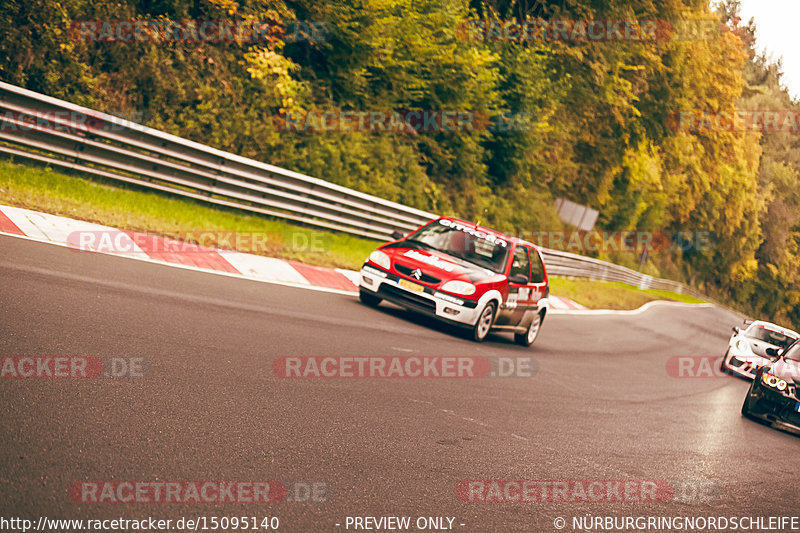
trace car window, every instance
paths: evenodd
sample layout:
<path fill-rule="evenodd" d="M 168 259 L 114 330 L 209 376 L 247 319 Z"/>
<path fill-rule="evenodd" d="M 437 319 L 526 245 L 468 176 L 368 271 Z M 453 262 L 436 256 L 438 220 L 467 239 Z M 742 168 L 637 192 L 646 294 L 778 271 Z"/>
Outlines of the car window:
<path fill-rule="evenodd" d="M 792 344 L 796 339 L 775 331 L 769 329 L 762 326 L 752 326 L 746 331 L 745 335 L 750 338 L 760 340 L 781 348 L 786 348 Z"/>
<path fill-rule="evenodd" d="M 520 246 L 514 251 L 513 262 L 509 274 L 509 278 L 518 274 L 522 274 L 526 279 L 526 283 L 528 283 L 530 279 L 530 265 L 527 251 L 525 247 Z"/>
<path fill-rule="evenodd" d="M 800 363 L 800 343 L 796 343 L 789 349 L 785 355 L 785 359 L 795 362 Z"/>
<path fill-rule="evenodd" d="M 508 251 L 510 247 L 506 241 L 494 234 L 474 229 L 473 227 L 445 220 L 437 220 L 416 231 L 398 244 L 399 246 L 420 247 L 442 251 L 453 257 L 460 259 L 497 273 L 503 272 L 507 264 Z"/>
<path fill-rule="evenodd" d="M 530 254 L 531 262 L 531 283 L 542 283 L 544 280 L 544 267 L 541 260 L 539 253 L 534 250 L 529 250 Z"/>

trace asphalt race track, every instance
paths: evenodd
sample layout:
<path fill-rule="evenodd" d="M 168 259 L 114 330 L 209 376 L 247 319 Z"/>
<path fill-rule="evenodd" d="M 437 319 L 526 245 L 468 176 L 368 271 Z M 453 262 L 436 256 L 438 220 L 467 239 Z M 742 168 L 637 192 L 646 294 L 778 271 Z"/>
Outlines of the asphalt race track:
<path fill-rule="evenodd" d="M 385 303 L 377 310 L 361 305 L 355 297 L 280 286 L 90 253 L 0 235 L 0 356 L 96 356 L 146 359 L 151 367 L 146 377 L 122 379 L 0 379 L 0 504 L 3 516 L 66 518 L 122 518 L 201 516 L 278 516 L 281 531 L 346 531 L 347 516 L 455 517 L 455 531 L 556 531 L 553 520 L 578 516 L 779 516 L 797 513 L 800 438 L 743 418 L 739 413 L 748 382 L 729 377 L 672 378 L 665 368 L 671 356 L 721 356 L 737 318 L 720 309 L 657 306 L 637 315 L 551 315 L 533 348 L 518 347 L 504 334 L 478 345 L 446 326 L 427 327 L 422 319 Z M 534 356 L 539 371 L 531 378 L 439 379 L 287 379 L 274 375 L 272 364 L 277 357 L 296 356 Z M 87 480 L 272 480 L 328 483 L 324 501 L 265 504 L 129 503 L 74 503 L 67 492 L 72 483 Z M 660 502 L 608 501 L 464 502 L 455 493 L 462 480 L 675 480 L 696 489 Z"/>

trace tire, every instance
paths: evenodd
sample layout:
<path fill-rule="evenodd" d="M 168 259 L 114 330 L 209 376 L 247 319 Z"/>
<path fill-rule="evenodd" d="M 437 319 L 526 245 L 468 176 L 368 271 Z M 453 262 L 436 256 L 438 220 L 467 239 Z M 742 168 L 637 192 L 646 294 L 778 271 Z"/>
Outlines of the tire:
<path fill-rule="evenodd" d="M 367 292 L 363 290 L 359 290 L 359 298 L 362 303 L 371 307 L 377 307 L 383 299 Z"/>
<path fill-rule="evenodd" d="M 752 391 L 752 386 L 746 396 L 744 402 L 742 406 L 741 411 L 742 416 L 747 418 L 754 419 L 753 415 L 751 414 L 750 395 Z"/>
<path fill-rule="evenodd" d="M 473 339 L 477 342 L 483 342 L 489 334 L 495 316 L 496 304 L 493 302 L 489 302 L 482 310 L 477 321 L 473 327 Z"/>
<path fill-rule="evenodd" d="M 742 406 L 741 411 L 742 416 L 746 417 L 747 418 L 752 418 L 752 415 L 750 414 L 749 403 L 749 397 L 747 397 L 744 402 Z"/>
<path fill-rule="evenodd" d="M 731 374 L 731 372 L 725 365 L 725 361 L 726 361 L 729 354 L 730 348 L 731 347 L 729 347 L 724 354 L 720 364 L 720 368 L 721 372 L 728 374 Z"/>
<path fill-rule="evenodd" d="M 541 313 L 536 313 L 529 327 L 527 332 L 523 334 L 515 333 L 514 338 L 515 343 L 527 347 L 532 345 L 538 337 L 538 335 L 541 329 L 541 325 L 543 321 Z"/>

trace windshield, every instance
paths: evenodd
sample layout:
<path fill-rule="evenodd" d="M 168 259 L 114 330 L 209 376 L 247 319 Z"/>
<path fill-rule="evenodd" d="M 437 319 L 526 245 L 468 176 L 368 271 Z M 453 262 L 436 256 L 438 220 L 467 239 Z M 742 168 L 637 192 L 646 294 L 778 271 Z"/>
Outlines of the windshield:
<path fill-rule="evenodd" d="M 796 343 L 785 355 L 785 359 L 791 361 L 795 362 L 800 363 L 800 343 Z"/>
<path fill-rule="evenodd" d="M 489 233 L 474 229 L 474 227 L 440 218 L 408 236 L 405 240 L 443 252 L 496 273 L 503 273 L 510 248 L 510 244 L 502 238 Z"/>
<path fill-rule="evenodd" d="M 754 326 L 747 330 L 746 335 L 747 337 L 752 338 L 766 342 L 780 348 L 786 348 L 793 343 L 796 339 L 775 331 L 766 328 L 762 326 Z"/>

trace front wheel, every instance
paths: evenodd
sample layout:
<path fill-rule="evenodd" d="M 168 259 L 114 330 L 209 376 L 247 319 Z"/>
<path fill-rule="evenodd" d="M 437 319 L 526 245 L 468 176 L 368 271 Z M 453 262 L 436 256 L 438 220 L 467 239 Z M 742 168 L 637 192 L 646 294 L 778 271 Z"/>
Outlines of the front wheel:
<path fill-rule="evenodd" d="M 541 314 L 537 312 L 532 320 L 527 332 L 523 334 L 515 333 L 514 335 L 514 339 L 516 343 L 526 347 L 532 345 L 538 336 L 541 327 L 542 319 Z"/>
<path fill-rule="evenodd" d="M 375 307 L 379 305 L 382 299 L 369 293 L 363 290 L 359 290 L 359 298 L 361 302 L 368 306 Z"/>
<path fill-rule="evenodd" d="M 488 335 L 492 325 L 494 317 L 496 306 L 493 302 L 489 302 L 482 310 L 476 323 L 473 328 L 473 339 L 478 342 L 483 342 Z"/>
<path fill-rule="evenodd" d="M 730 346 L 724 354 L 720 364 L 720 368 L 721 372 L 728 374 L 730 373 L 730 370 L 727 368 L 725 363 L 729 354 L 730 350 Z"/>
<path fill-rule="evenodd" d="M 751 402 L 751 398 L 752 386 L 748 393 L 742 406 L 741 413 L 744 417 L 750 418 L 754 418 L 751 413 L 752 407 Z"/>

